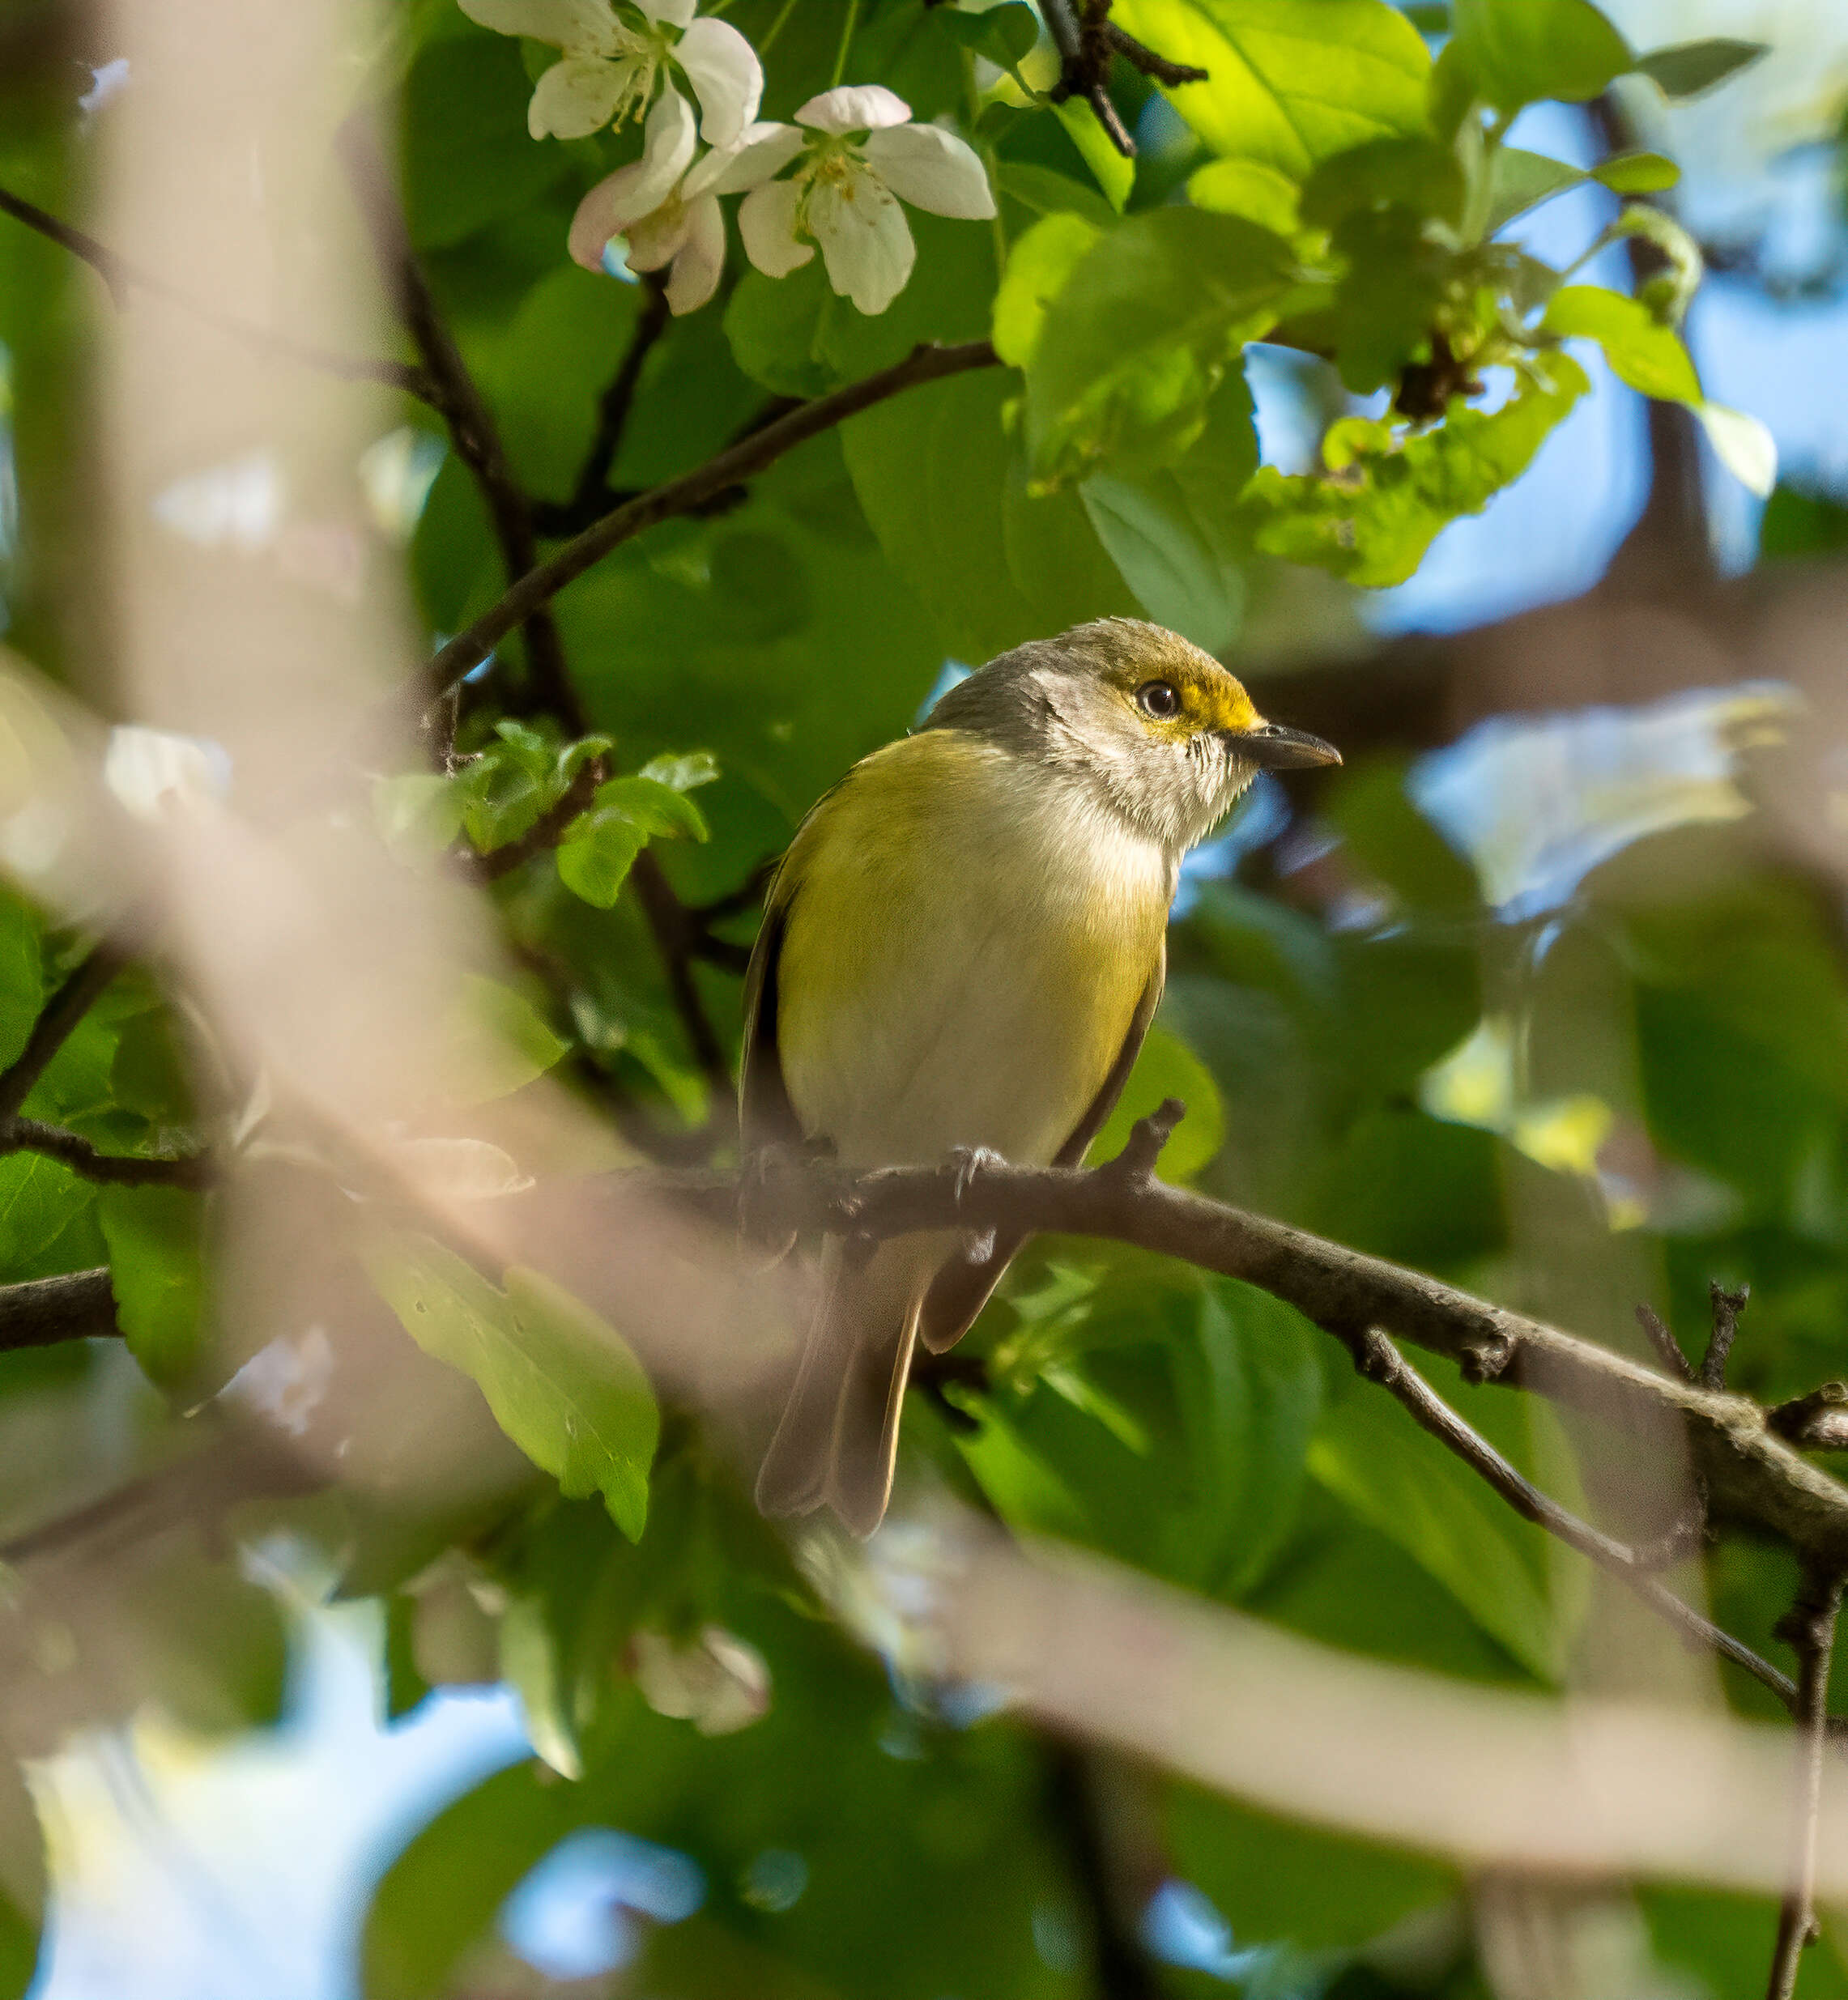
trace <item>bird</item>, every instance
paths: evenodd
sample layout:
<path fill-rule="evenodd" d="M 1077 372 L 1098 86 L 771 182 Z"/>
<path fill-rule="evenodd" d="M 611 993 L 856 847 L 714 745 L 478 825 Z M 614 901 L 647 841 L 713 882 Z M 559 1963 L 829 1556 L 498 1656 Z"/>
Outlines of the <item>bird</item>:
<path fill-rule="evenodd" d="M 851 1168 L 918 1164 L 999 1155 L 1017 1164 L 1079 1164 L 1122 1092 L 1164 988 L 1166 926 L 1183 854 L 1210 832 L 1260 770 L 1339 764 L 1339 752 L 1319 738 L 1267 721 L 1224 664 L 1172 630 L 1119 616 L 1005 651 L 944 692 L 915 730 L 856 763 L 803 819 L 772 879 L 745 983 L 740 1147 L 747 1160 L 784 1148 L 827 1152 Z M 773 1517 L 828 1508 L 854 1536 L 869 1537 L 884 1516 L 892 1481 L 901 1406 L 916 1345 L 941 1353 L 969 1330 L 1020 1242 L 939 1231 L 864 1245 L 824 1239 L 816 1300 L 795 1376 L 756 1483 L 759 1509 Z"/>

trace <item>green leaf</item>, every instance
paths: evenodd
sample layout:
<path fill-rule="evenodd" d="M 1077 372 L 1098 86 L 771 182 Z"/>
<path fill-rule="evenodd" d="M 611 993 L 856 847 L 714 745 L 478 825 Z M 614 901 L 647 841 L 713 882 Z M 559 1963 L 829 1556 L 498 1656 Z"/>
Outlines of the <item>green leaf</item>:
<path fill-rule="evenodd" d="M 717 760 L 710 751 L 698 750 L 683 753 L 663 753 L 649 760 L 637 774 L 643 779 L 679 792 L 689 792 L 715 781 L 722 776 Z"/>
<path fill-rule="evenodd" d="M 1224 157 L 1253 160 L 1299 181 L 1321 160 L 1378 137 L 1417 133 L 1425 128 L 1425 91 L 1431 61 L 1420 33 L 1399 11 L 1380 0 L 1118 0 L 1112 20 L 1172 61 L 1204 68 L 1208 79 L 1163 91 L 1211 151 Z"/>
<path fill-rule="evenodd" d="M 473 1104 L 511 1094 L 553 1066 L 569 1049 L 522 994 L 507 985 L 475 974 L 465 974 L 446 1019 L 446 1073 L 452 1077 L 458 1102 Z"/>
<path fill-rule="evenodd" d="M 1561 336 L 1589 338 L 1599 343 L 1614 373 L 1630 387 L 1658 399 L 1694 404 L 1701 401 L 1701 392 L 1694 364 L 1679 334 L 1671 327 L 1661 324 L 1640 300 L 1596 286 L 1568 286 L 1554 294 L 1542 321 L 1543 330 Z"/>
<path fill-rule="evenodd" d="M 528 209 L 570 168 L 570 155 L 554 142 L 534 142 L 526 130 L 526 108 L 531 92 L 515 42 L 483 32 L 436 42 L 421 52 L 410 72 L 404 96 L 403 166 L 407 209 L 413 242 L 422 249 L 456 244 L 491 223 Z"/>
<path fill-rule="evenodd" d="M 1075 496 L 1067 492 L 1041 500 L 1026 496 L 1018 448 L 1003 432 L 1004 410 L 1013 392 L 1007 378 L 991 370 L 958 377 L 889 399 L 844 425 L 841 442 L 856 493 L 895 574 L 910 585 L 943 651 L 958 659 L 979 662 L 1023 640 L 1081 619 L 1135 608 Z"/>
<path fill-rule="evenodd" d="M 39 1011 L 45 987 L 39 922 L 29 906 L 11 890 L 0 888 L 0 1066 L 12 1061 L 23 1049 Z"/>
<path fill-rule="evenodd" d="M 1301 226 L 1297 183 L 1279 170 L 1257 160 L 1215 160 L 1196 171 L 1187 181 L 1187 194 L 1194 206 L 1212 212 L 1240 215 L 1283 237 L 1292 237 Z"/>
<path fill-rule="evenodd" d="M 1313 564 L 1356 584 L 1377 588 L 1403 581 L 1416 567 L 1433 539 L 1451 519 L 1481 510 L 1495 494 L 1524 471 L 1546 438 L 1589 385 L 1582 369 L 1563 354 L 1538 363 L 1509 402 L 1492 413 L 1454 406 L 1441 426 L 1401 439 L 1386 425 L 1347 419 L 1331 427 L 1323 443 L 1330 476 L 1286 475 L 1269 466 L 1260 468 L 1243 498 L 1260 550 L 1293 560 Z"/>
<path fill-rule="evenodd" d="M 1068 211 L 1048 215 L 1013 243 L 994 301 L 992 338 L 998 355 L 1009 366 L 1026 368 L 1037 347 L 1049 304 L 1064 289 L 1075 270 L 1099 239 L 1101 231 L 1079 214 Z"/>
<path fill-rule="evenodd" d="M 723 326 L 735 364 L 744 374 L 775 394 L 807 398 L 824 393 L 837 385 L 837 370 L 820 355 L 819 343 L 837 308 L 820 257 L 784 278 L 775 280 L 753 269 L 745 270 L 725 309 Z"/>
<path fill-rule="evenodd" d="M 1638 151 L 1615 155 L 1592 169 L 1590 178 L 1612 191 L 1625 194 L 1641 194 L 1662 191 L 1676 186 L 1681 178 L 1680 167 L 1663 155 L 1651 151 Z"/>
<path fill-rule="evenodd" d="M 0 1270 L 9 1282 L 45 1274 L 48 1254 L 66 1231 L 79 1224 L 93 1210 L 96 1189 L 61 1164 L 40 1155 L 21 1152 L 0 1158 Z"/>
<path fill-rule="evenodd" d="M 1097 535 L 1149 615 L 1210 651 L 1220 652 L 1233 642 L 1242 620 L 1246 589 L 1241 560 L 1247 548 L 1237 509 L 1237 496 L 1257 467 L 1258 446 L 1250 391 L 1242 373 L 1229 374 L 1209 401 L 1207 427 L 1188 453 L 1173 468 L 1145 474 L 1135 481 L 1098 474 L 1079 489 Z"/>
<path fill-rule="evenodd" d="M 1027 90 L 1032 87 L 1020 76 L 1018 66 L 1039 40 L 1040 23 L 1033 9 L 1020 0 L 1003 0 L 1003 3 L 980 13 L 966 13 L 947 6 L 933 10 L 935 22 L 963 46 L 1009 73 Z"/>
<path fill-rule="evenodd" d="M 1621 35 L 1588 0 L 1455 0 L 1455 45 L 1483 99 L 1504 112 L 1514 112 L 1527 104 L 1548 99 L 1582 103 L 1599 96 L 1614 79 L 1633 67 L 1634 57 Z"/>
<path fill-rule="evenodd" d="M 47 1883 L 45 1845 L 36 1806 L 19 1763 L 10 1755 L 0 1766 L 0 2000 L 20 2000 L 33 1985 L 39 1957 Z"/>
<path fill-rule="evenodd" d="M 1114 212 L 1122 214 L 1135 179 L 1135 161 L 1120 154 L 1099 121 L 1091 106 L 1079 99 L 1070 99 L 1055 106 L 1056 114 Z"/>
<path fill-rule="evenodd" d="M 1588 177 L 1583 171 L 1560 160 L 1518 147 L 1503 145 L 1495 149 L 1489 164 L 1489 200 L 1484 233 L 1492 236 L 1517 216 L 1573 186 L 1582 185 Z"/>
<path fill-rule="evenodd" d="M 206 1197 L 173 1188 L 104 1186 L 97 1195 L 98 1218 L 107 1244 L 117 1318 L 130 1351 L 152 1381 L 164 1386 L 182 1382 L 198 1357 L 204 1323 Z"/>
<path fill-rule="evenodd" d="M 419 1347 L 476 1381 L 502 1430 L 572 1498 L 600 1492 L 616 1526 L 632 1541 L 640 1538 L 646 1518 L 649 1473 L 658 1438 L 659 1414 L 646 1377 L 628 1346 L 613 1330 L 559 1287 L 537 1273 L 511 1268 L 503 1294 L 456 1255 L 430 1239 L 407 1236 L 376 1241 L 364 1258 L 373 1283 Z"/>
<path fill-rule="evenodd" d="M 1308 1450 L 1310 1474 L 1368 1524 L 1394 1541 L 1457 1599 L 1482 1628 L 1538 1679 L 1556 1685 L 1564 1676 L 1573 1630 L 1573 1594 L 1557 1595 L 1548 1585 L 1556 1568 L 1565 1577 L 1583 1560 L 1550 1543 L 1544 1531 L 1520 1517 L 1470 1469 L 1382 1394 L 1354 1393 L 1329 1414 Z M 1509 1403 L 1518 1419 L 1525 1407 Z M 1469 1416 L 1480 1422 L 1480 1405 Z"/>
<path fill-rule="evenodd" d="M 1091 1148 L 1091 1156 L 1103 1161 L 1121 1152 L 1134 1125 L 1169 1097 L 1179 1098 L 1187 1107 L 1187 1115 L 1169 1142 L 1158 1168 L 1163 1178 L 1178 1183 L 1191 1180 L 1219 1153 L 1225 1138 L 1225 1114 L 1219 1091 L 1210 1072 L 1177 1034 L 1157 1023 L 1152 1026 L 1118 1103 Z"/>
<path fill-rule="evenodd" d="M 1323 160 L 1302 184 L 1300 212 L 1305 223 L 1330 229 L 1356 211 L 1394 206 L 1454 223 L 1461 217 L 1466 194 L 1464 177 L 1454 149 L 1430 138 L 1421 136 L 1377 139 Z"/>
<path fill-rule="evenodd" d="M 643 772 L 611 779 L 599 787 L 594 798 L 594 815 L 611 815 L 628 823 L 645 837 L 688 838 L 701 843 L 709 839 L 709 830 L 702 811 L 684 790 Z"/>
<path fill-rule="evenodd" d="M 378 778 L 373 787 L 374 818 L 381 835 L 389 844 L 435 853 L 450 845 L 461 833 L 467 794 L 449 778 L 437 773 L 415 772 Z"/>
<path fill-rule="evenodd" d="M 1029 162 L 1002 160 L 995 168 L 994 184 L 999 194 L 1016 202 L 1036 217 L 1073 212 L 1101 230 L 1109 226 L 1115 213 L 1095 189 L 1051 168 Z"/>
<path fill-rule="evenodd" d="M 1332 240 L 1347 265 L 1335 291 L 1331 316 L 1339 372 L 1344 385 L 1360 396 L 1392 385 L 1411 361 L 1428 357 L 1431 329 L 1452 273 L 1451 257 L 1441 246 L 1429 240 L 1420 218 L 1409 208 L 1357 209 L 1342 218 Z"/>
<path fill-rule="evenodd" d="M 1271 326 L 1294 275 L 1289 245 L 1244 218 L 1166 206 L 1135 216 L 1095 244 L 1049 309 L 1027 377 L 1026 430 L 1035 474 L 1055 482 L 1106 469 L 1125 474 L 1170 463 L 1187 450 L 1206 426 L 1207 402 L 1240 347 Z"/>
<path fill-rule="evenodd" d="M 596 909 L 614 909 L 637 856 L 646 844 L 646 837 L 621 815 L 589 814 L 573 823 L 576 831 L 557 847 L 555 857 L 560 879 L 574 895 Z"/>
<path fill-rule="evenodd" d="M 1634 70 L 1650 78 L 1671 100 L 1680 101 L 1698 96 L 1769 53 L 1768 45 L 1754 41 L 1716 37 L 1651 50 L 1636 60 Z"/>

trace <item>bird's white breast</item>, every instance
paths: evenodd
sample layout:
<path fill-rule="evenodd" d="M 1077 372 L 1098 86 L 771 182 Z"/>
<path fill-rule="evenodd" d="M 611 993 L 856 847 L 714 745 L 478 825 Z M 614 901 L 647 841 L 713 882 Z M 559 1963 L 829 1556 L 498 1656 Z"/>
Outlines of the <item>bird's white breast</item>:
<path fill-rule="evenodd" d="M 1077 1126 L 1113 1065 L 1157 960 L 1173 879 L 1167 852 L 1078 788 L 976 736 L 939 729 L 903 741 L 866 760 L 815 812 L 798 836 L 778 894 L 789 909 L 778 979 L 777 1039 L 785 1080 L 805 1130 L 832 1138 L 842 1159 L 863 1164 L 935 1160 L 956 1146 L 986 1146 L 1023 1162 L 1050 1160 Z"/>

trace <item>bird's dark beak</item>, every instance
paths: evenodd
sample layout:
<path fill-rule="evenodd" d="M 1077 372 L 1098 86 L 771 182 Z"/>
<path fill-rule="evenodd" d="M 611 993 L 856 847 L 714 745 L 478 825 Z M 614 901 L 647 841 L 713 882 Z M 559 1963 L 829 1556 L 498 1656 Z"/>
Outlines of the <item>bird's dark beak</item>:
<path fill-rule="evenodd" d="M 1267 769 L 1299 768 L 1342 764 L 1340 753 L 1326 741 L 1309 734 L 1271 723 L 1262 723 L 1249 730 L 1223 732 L 1228 747 L 1246 763 Z"/>

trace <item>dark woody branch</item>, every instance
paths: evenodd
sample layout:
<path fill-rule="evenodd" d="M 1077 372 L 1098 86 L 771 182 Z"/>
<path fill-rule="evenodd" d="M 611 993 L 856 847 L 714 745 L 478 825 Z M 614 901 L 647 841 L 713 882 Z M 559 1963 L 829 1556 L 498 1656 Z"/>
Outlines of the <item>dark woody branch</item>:
<path fill-rule="evenodd" d="M 485 659 L 500 639 L 615 548 L 665 519 L 695 512 L 716 496 L 760 473 L 789 450 L 906 388 L 999 362 L 989 342 L 981 341 L 950 347 L 923 345 L 894 366 L 799 406 L 689 471 L 629 500 L 567 543 L 544 563 L 521 577 L 496 604 L 435 654 L 428 671 L 439 690 L 453 687 Z"/>
<path fill-rule="evenodd" d="M 1522 1513 L 1617 1576 L 1689 1640 L 1710 1645 L 1795 1708 L 1798 1684 L 1677 1598 L 1653 1573 L 1697 1547 L 1705 1516 L 1648 1546 L 1625 1545 L 1571 1515 L 1526 1481 L 1438 1397 L 1393 1347 L 1395 1336 L 1453 1359 L 1470 1379 L 1531 1389 L 1599 1419 L 1630 1428 L 1675 1419 L 1688 1436 L 1693 1470 L 1714 1524 L 1764 1530 L 1791 1543 L 1806 1561 L 1834 1570 L 1848 1560 L 1848 1488 L 1793 1452 L 1758 1404 L 1684 1377 L 1666 1377 L 1623 1355 L 1465 1293 L 1433 1279 L 1156 1180 L 1153 1164 L 1182 1109 L 1172 1100 L 1136 1128 L 1120 1158 L 1093 1169 L 1035 1168 L 951 1160 L 940 1166 L 854 1171 L 824 1159 L 766 1154 L 744 1179 L 708 1172 L 659 1177 L 661 1188 L 717 1221 L 770 1241 L 819 1232 L 871 1239 L 932 1229 L 1081 1235 L 1132 1244 L 1259 1287 L 1292 1305 L 1346 1344 L 1360 1367 Z"/>
<path fill-rule="evenodd" d="M 1168 87 L 1207 80 L 1207 70 L 1170 61 L 1109 21 L 1111 0 L 1045 0 L 1042 12 L 1062 63 L 1059 80 L 1050 94 L 1055 103 L 1079 96 L 1089 104 L 1115 149 L 1125 158 L 1134 158 L 1137 149 L 1109 93 L 1112 62 L 1119 55 L 1143 73 Z"/>

